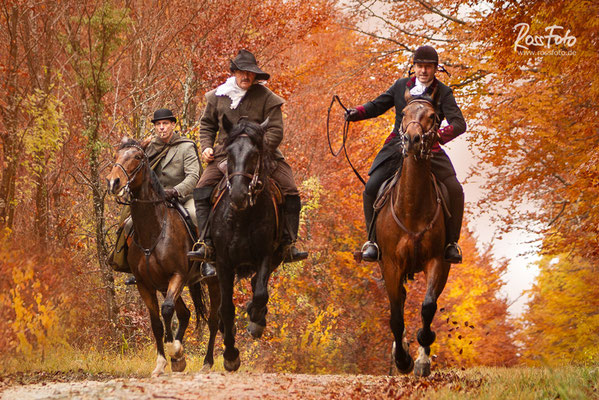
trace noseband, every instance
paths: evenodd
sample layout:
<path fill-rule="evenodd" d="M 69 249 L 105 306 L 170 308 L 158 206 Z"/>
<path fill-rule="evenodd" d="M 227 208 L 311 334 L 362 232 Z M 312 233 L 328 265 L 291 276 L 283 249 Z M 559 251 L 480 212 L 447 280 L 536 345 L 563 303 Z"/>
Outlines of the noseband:
<path fill-rule="evenodd" d="M 248 190 L 247 194 L 249 197 L 249 203 L 250 207 L 254 205 L 257 197 L 260 192 L 264 189 L 264 184 L 259 178 L 261 172 L 262 156 L 263 155 L 259 154 L 258 159 L 256 166 L 252 175 L 246 172 L 235 172 L 229 175 L 227 167 L 226 171 L 226 175 L 227 189 L 231 192 L 231 183 L 230 179 L 235 176 L 242 176 L 246 177 L 251 180 L 248 185 Z M 242 134 L 238 137 L 250 137 L 246 134 Z"/>
<path fill-rule="evenodd" d="M 429 130 L 425 132 L 424 126 L 418 121 L 415 120 L 408 122 L 404 129 L 403 123 L 400 127 L 399 135 L 401 139 L 402 151 L 403 158 L 408 156 L 407 148 L 409 138 L 406 131 L 410 124 L 415 124 L 419 125 L 422 133 L 423 145 L 420 150 L 420 153 L 415 155 L 416 158 L 427 159 L 431 158 L 431 151 L 434 140 L 438 134 L 439 118 L 435 111 L 433 124 Z M 414 99 L 409 101 L 406 107 L 414 103 L 426 104 L 432 106 L 430 101 L 423 99 Z"/>

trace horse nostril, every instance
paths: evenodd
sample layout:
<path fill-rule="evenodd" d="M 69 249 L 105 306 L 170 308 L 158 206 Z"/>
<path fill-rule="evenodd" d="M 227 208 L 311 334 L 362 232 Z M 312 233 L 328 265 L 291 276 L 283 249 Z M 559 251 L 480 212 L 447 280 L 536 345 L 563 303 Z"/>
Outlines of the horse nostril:
<path fill-rule="evenodd" d="M 416 135 L 414 138 L 414 143 L 419 143 L 421 139 L 421 136 L 420 135 Z"/>

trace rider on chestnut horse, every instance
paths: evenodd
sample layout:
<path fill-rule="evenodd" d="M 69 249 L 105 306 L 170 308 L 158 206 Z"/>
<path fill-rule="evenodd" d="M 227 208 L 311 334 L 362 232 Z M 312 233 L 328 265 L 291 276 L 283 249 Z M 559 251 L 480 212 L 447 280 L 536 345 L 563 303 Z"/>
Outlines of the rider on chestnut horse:
<path fill-rule="evenodd" d="M 154 125 L 155 136 L 146 148 L 146 154 L 154 171 L 163 187 L 168 201 L 178 200 L 190 216 L 195 216 L 195 210 L 192 192 L 200 177 L 201 171 L 197 149 L 194 142 L 175 131 L 177 120 L 171 110 L 162 108 L 155 111 L 151 121 Z M 127 208 L 123 217 L 124 221 L 117 233 L 117 239 L 115 247 L 107 260 L 116 272 L 131 272 L 127 260 L 127 240 L 132 228 L 132 222 Z M 129 278 L 125 284 L 135 284 L 135 278 Z M 195 222 L 193 217 L 190 221 Z"/>
<path fill-rule="evenodd" d="M 443 145 L 466 131 L 466 123 L 450 88 L 435 78 L 438 67 L 438 53 L 430 46 L 421 46 L 415 52 L 413 58 L 415 77 L 398 79 L 389 89 L 374 100 L 347 111 L 345 118 L 349 121 L 358 121 L 379 116 L 395 105 L 395 128 L 387 138 L 384 145 L 376 157 L 369 171 L 369 178 L 363 193 L 363 202 L 366 225 L 369 237 L 362 249 L 362 259 L 366 261 L 376 261 L 381 258 L 372 226 L 376 217 L 373 205 L 382 184 L 395 173 L 402 163 L 402 154 L 400 150 L 400 138 L 398 134 L 403 117 L 402 111 L 406 105 L 404 95 L 407 87 L 413 96 L 430 95 L 437 86 L 439 93 L 439 103 L 436 111 L 439 121 L 447 120 L 448 125 L 438 130 L 439 142 Z M 449 158 L 437 143 L 432 150 L 432 171 L 438 181 L 443 183 L 448 189 L 450 201 L 449 208 L 451 216 L 446 226 L 446 238 L 445 261 L 452 263 L 462 263 L 462 255 L 458 243 L 461 228 L 464 205 L 464 196 L 462 187 Z"/>

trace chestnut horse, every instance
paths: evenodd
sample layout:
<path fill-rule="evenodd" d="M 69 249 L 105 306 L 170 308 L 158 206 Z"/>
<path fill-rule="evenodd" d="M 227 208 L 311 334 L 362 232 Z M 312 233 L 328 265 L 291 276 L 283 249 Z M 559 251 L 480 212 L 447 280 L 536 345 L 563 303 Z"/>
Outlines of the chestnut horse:
<path fill-rule="evenodd" d="M 227 185 L 219 200 L 214 207 L 211 226 L 211 233 L 214 244 L 216 261 L 215 265 L 219 279 L 221 294 L 220 316 L 224 329 L 224 368 L 229 371 L 236 371 L 240 365 L 239 351 L 235 346 L 235 306 L 233 302 L 233 287 L 236 276 L 243 277 L 253 276 L 251 280 L 253 296 L 246 309 L 250 320 L 248 330 L 254 338 L 260 338 L 266 325 L 267 304 L 269 297 L 267 285 L 271 274 L 283 260 L 283 253 L 279 247 L 280 241 L 279 211 L 271 191 L 272 187 L 269 177 L 269 172 L 274 163 L 272 154 L 267 150 L 264 135 L 268 119 L 260 125 L 243 118 L 234 127 L 224 116 L 223 127 L 228 134 L 226 145 L 227 167 L 223 182 Z"/>
<path fill-rule="evenodd" d="M 210 312 L 207 318 L 202 285 L 193 275 L 192 265 L 188 260 L 186 254 L 192 247 L 193 241 L 187 231 L 184 220 L 165 198 L 164 191 L 157 177 L 151 169 L 145 151 L 145 146 L 131 139 L 123 138 L 117 152 L 115 164 L 106 178 L 109 192 L 116 195 L 122 204 L 130 204 L 134 232 L 132 244 L 128 250 L 127 260 L 137 281 L 137 288 L 149 311 L 153 333 L 156 343 L 158 356 L 152 376 L 162 375 L 167 364 L 164 349 L 163 336 L 164 332 L 166 347 L 171 360 L 171 368 L 174 373 L 185 370 L 186 363 L 182 345 L 183 337 L 190 319 L 190 312 L 180 296 L 184 286 L 188 286 L 196 311 L 198 327 L 201 319 L 207 319 L 210 333 L 209 342 L 203 368 L 208 369 L 213 365 L 213 353 L 214 341 L 219 323 L 217 310 L 220 300 L 217 279 L 211 279 L 207 282 L 210 301 Z M 171 323 L 175 311 L 179 324 L 174 340 Z M 164 300 L 160 309 L 158 303 L 156 291 L 163 293 Z M 160 318 L 161 314 L 164 321 L 164 328 Z"/>
<path fill-rule="evenodd" d="M 382 255 L 380 263 L 390 303 L 391 313 L 390 326 L 395 339 L 393 345 L 393 357 L 396 366 L 401 373 L 408 374 L 414 369 L 415 376 L 430 376 L 430 347 L 437 335 L 431 330 L 431 324 L 437 308 L 437 301 L 445 286 L 450 268 L 450 264 L 444 261 L 445 225 L 440 194 L 431 171 L 431 148 L 438 139 L 437 132 L 439 125 L 439 119 L 435 112 L 436 90 L 431 97 L 412 97 L 407 89 L 405 95 L 407 105 L 403 111 L 404 115 L 400 131 L 403 155 L 403 163 L 394 180 L 395 184 L 388 192 L 387 200 L 380 210 L 376 223 L 376 234 Z M 407 277 L 424 270 L 426 281 L 426 294 L 421 308 L 422 328 L 418 331 L 417 338 L 420 345 L 415 366 L 409 353 L 404 322 L 404 307 L 406 296 L 405 282 Z"/>

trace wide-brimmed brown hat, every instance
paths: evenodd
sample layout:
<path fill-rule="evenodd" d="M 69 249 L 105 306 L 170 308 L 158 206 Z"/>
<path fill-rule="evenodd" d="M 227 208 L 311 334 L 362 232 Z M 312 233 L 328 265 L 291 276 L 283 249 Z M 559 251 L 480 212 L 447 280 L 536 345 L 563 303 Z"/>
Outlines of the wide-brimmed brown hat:
<path fill-rule="evenodd" d="M 231 71 L 239 70 L 252 72 L 256 74 L 256 80 L 268 80 L 270 77 L 270 75 L 259 68 L 255 57 L 252 53 L 242 48 L 238 53 L 236 57 L 231 61 Z"/>

